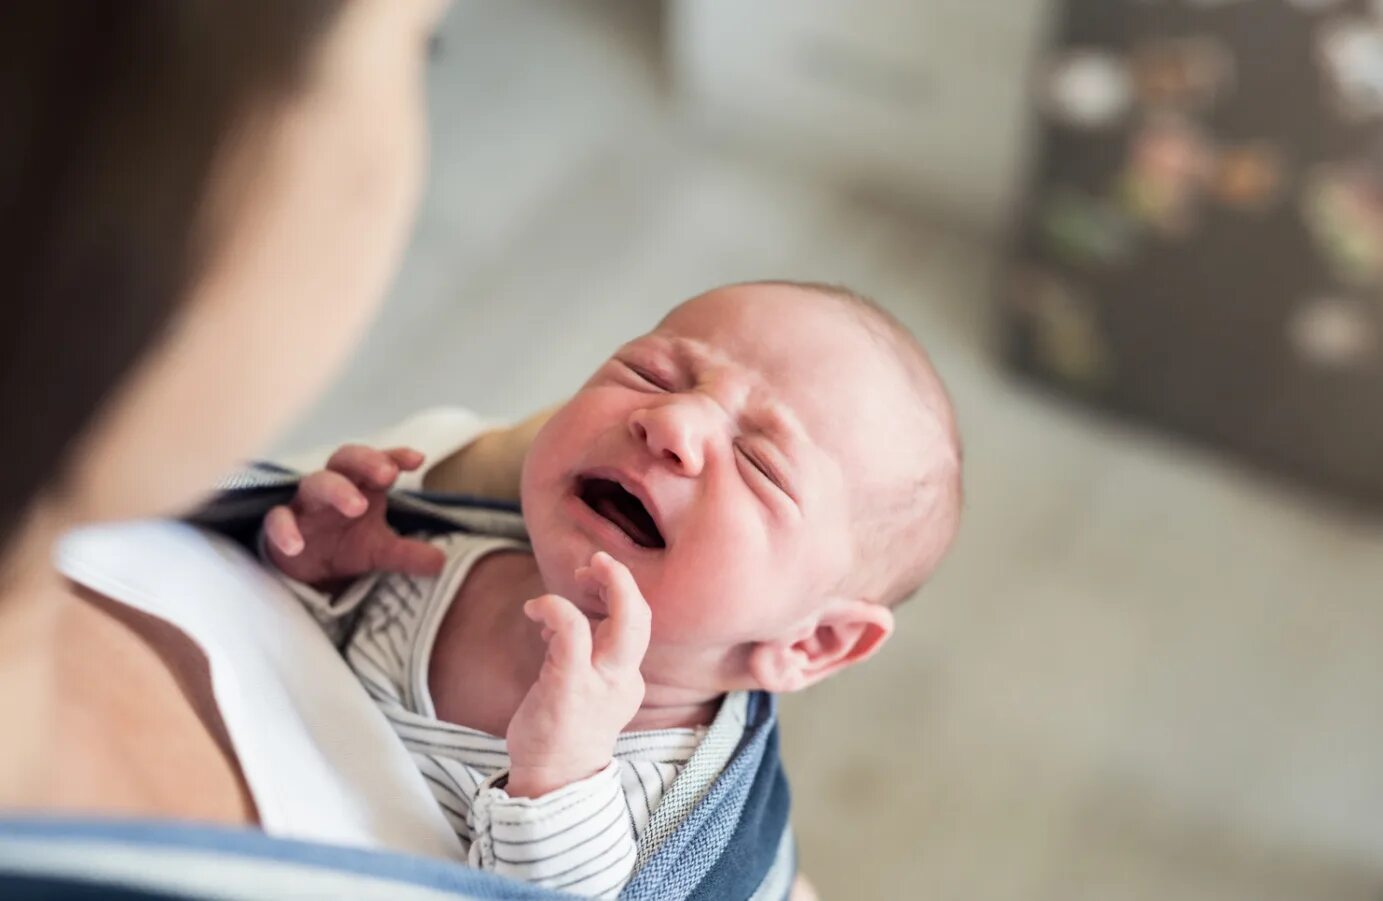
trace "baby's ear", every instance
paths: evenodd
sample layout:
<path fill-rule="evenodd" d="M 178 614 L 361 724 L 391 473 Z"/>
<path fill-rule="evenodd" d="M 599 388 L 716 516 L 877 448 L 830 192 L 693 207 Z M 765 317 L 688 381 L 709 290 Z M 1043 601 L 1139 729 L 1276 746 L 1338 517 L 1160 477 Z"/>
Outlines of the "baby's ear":
<path fill-rule="evenodd" d="M 830 602 L 805 637 L 760 643 L 751 650 L 749 661 L 750 674 L 763 690 L 776 693 L 793 692 L 809 686 L 843 669 L 866 659 L 876 652 L 891 635 L 894 627 L 894 619 L 891 609 L 883 605 L 859 599 L 837 599 Z"/>

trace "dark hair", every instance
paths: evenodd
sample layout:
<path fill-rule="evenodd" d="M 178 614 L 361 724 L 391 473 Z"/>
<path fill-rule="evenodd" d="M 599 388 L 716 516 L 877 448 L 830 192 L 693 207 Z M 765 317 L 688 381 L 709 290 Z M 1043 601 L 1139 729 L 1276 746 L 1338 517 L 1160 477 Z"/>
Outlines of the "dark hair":
<path fill-rule="evenodd" d="M 0 5 L 0 353 L 0 428 L 7 437 L 0 464 L 0 559 L 35 497 L 61 480 L 71 446 L 112 390 L 162 332 L 197 275 L 210 243 L 208 204 L 214 168 L 229 142 L 265 105 L 290 96 L 344 0 L 122 0 L 94 3 L 53 0 L 8 0 Z"/>

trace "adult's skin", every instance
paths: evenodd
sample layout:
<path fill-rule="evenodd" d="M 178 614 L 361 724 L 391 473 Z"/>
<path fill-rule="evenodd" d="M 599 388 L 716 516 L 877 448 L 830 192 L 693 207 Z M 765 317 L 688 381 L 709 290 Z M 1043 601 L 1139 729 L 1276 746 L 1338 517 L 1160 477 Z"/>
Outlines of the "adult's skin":
<path fill-rule="evenodd" d="M 26 184 L 44 188 L 23 228 L 0 243 L 27 248 L 22 258 L 1 260 L 12 343 L 0 357 L 0 413 L 9 423 L 0 520 L 0 691 L 0 807 L 153 815 L 232 823 L 254 822 L 254 811 L 209 700 L 201 654 L 179 632 L 79 594 L 49 563 L 54 537 L 72 524 L 173 512 L 189 506 L 218 475 L 261 450 L 290 417 L 318 393 L 364 330 L 396 267 L 415 209 L 424 157 L 423 68 L 444 0 L 245 0 L 133 0 L 53 11 L 53 0 L 17 1 L 0 12 L 0 204 L 24 210 Z M 89 403 L 74 393 L 113 345 L 128 349 L 127 358 L 110 361 Z M 31 424 L 41 460 L 17 444 Z M 100 315 L 107 334 L 91 334 Z M 37 147 L 50 132 L 64 139 Z"/>
<path fill-rule="evenodd" d="M 325 384 L 362 334 L 397 265 L 418 198 L 424 153 L 423 65 L 446 0 L 132 0 L 105 4 L 12 0 L 0 6 L 0 204 L 0 414 L 11 437 L 0 472 L 0 723 L 0 811 L 57 810 L 253 825 L 256 812 L 213 702 L 204 655 L 178 629 L 70 585 L 50 565 L 54 539 L 75 524 L 174 513 L 192 506 L 216 477 L 256 454 Z M 541 418 L 483 437 L 432 474 L 430 487 L 516 497 L 518 467 Z"/>

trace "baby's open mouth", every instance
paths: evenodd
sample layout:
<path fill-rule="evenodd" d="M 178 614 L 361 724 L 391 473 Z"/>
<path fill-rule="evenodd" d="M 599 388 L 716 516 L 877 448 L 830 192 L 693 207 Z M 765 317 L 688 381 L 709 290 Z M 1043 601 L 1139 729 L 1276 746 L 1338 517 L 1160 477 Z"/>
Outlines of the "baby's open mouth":
<path fill-rule="evenodd" d="M 581 500 L 594 511 L 618 527 L 639 547 L 658 549 L 666 548 L 666 544 L 652 516 L 641 501 L 617 482 L 602 478 L 581 478 L 578 483 L 578 494 Z"/>

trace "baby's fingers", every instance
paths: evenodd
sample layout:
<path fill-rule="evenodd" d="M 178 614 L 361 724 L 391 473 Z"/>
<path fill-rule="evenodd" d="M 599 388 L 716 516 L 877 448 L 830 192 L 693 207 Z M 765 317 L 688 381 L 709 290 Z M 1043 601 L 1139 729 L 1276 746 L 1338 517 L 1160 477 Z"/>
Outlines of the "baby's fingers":
<path fill-rule="evenodd" d="M 391 451 L 384 451 L 363 445 L 347 444 L 338 449 L 327 462 L 326 469 L 340 474 L 363 488 L 382 491 L 388 489 L 398 477 L 400 464 Z"/>
<path fill-rule="evenodd" d="M 542 625 L 547 635 L 549 661 L 560 669 L 568 671 L 591 666 L 591 633 L 589 621 L 568 599 L 550 593 L 528 601 L 524 607 L 524 613 L 530 619 Z"/>
<path fill-rule="evenodd" d="M 383 451 L 397 465 L 400 470 L 410 472 L 416 470 L 423 464 L 425 457 L 423 453 L 415 449 L 407 447 L 397 447 Z"/>
<path fill-rule="evenodd" d="M 264 530 L 265 538 L 271 547 L 287 557 L 295 557 L 304 551 L 305 542 L 297 523 L 295 515 L 289 507 L 281 505 L 271 509 L 264 519 Z"/>
<path fill-rule="evenodd" d="M 598 665 L 613 668 L 636 668 L 641 664 L 649 643 L 651 623 L 651 611 L 628 568 L 603 551 L 594 555 L 585 577 L 600 586 L 600 593 L 609 615 L 596 629 L 593 660 Z"/>
<path fill-rule="evenodd" d="M 357 486 L 348 478 L 337 472 L 325 470 L 310 474 L 299 483 L 297 501 L 307 513 L 331 509 L 348 518 L 356 518 L 365 513 L 369 506 L 368 500 Z"/>

